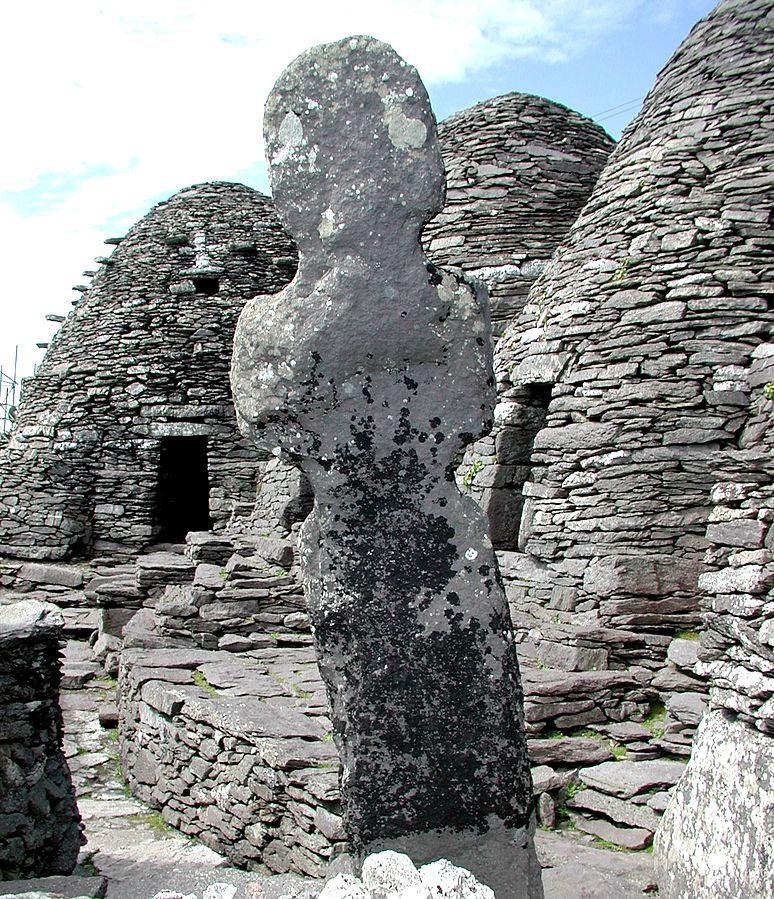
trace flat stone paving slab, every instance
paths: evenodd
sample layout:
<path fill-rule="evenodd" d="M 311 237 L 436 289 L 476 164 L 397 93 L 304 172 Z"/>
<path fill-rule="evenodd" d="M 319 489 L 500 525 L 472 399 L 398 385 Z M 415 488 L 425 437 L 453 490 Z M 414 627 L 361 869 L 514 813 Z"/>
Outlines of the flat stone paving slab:
<path fill-rule="evenodd" d="M 25 897 L 29 894 L 37 894 L 45 896 L 54 895 L 63 899 L 74 899 L 84 897 L 91 899 L 102 899 L 106 896 L 107 882 L 104 877 L 76 876 L 52 876 L 43 878 L 0 882 L 0 895 L 9 899 L 16 897 Z"/>
<path fill-rule="evenodd" d="M 654 893 L 655 880 L 652 856 L 646 853 L 617 852 L 596 847 L 591 842 L 592 838 L 568 832 L 551 832 L 539 830 L 536 835 L 538 858 L 543 866 L 543 880 L 545 899 L 643 899 L 648 889 Z"/>

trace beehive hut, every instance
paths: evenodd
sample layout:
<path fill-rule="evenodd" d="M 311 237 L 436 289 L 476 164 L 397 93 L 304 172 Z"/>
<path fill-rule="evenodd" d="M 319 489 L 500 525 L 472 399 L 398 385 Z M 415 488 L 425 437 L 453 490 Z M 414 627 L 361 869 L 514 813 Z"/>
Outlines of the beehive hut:
<path fill-rule="evenodd" d="M 520 600 L 524 609 L 574 613 L 576 621 L 616 627 L 611 646 L 626 645 L 625 632 L 669 634 L 697 623 L 697 584 L 707 543 L 705 537 L 712 484 L 729 479 L 751 395 L 747 370 L 754 351 L 771 335 L 774 262 L 771 199 L 774 182 L 774 87 L 770 64 L 774 48 L 774 12 L 770 0 L 725 0 L 693 29 L 661 74 L 638 115 L 623 136 L 570 235 L 530 294 L 528 305 L 498 345 L 496 364 L 502 392 L 497 414 L 502 448 L 512 446 L 508 428 L 524 440 L 525 422 L 533 424 L 531 456 L 481 459 L 501 489 L 525 495 L 520 524 Z"/>
<path fill-rule="evenodd" d="M 442 121 L 438 130 L 447 176 L 447 198 L 444 210 L 425 227 L 422 243 L 429 258 L 438 266 L 456 266 L 486 283 L 489 290 L 494 332 L 499 335 L 522 308 L 530 288 L 586 202 L 615 143 L 600 126 L 564 106 L 541 97 L 514 92 L 479 103 Z"/>
<path fill-rule="evenodd" d="M 0 457 L 0 554 L 26 559 L 65 559 L 100 552 L 134 551 L 156 541 L 179 541 L 189 529 L 223 529 L 233 515 L 250 509 L 255 496 L 257 453 L 239 436 L 232 407 L 228 374 L 235 321 L 247 298 L 281 289 L 295 274 L 296 250 L 278 222 L 269 199 L 246 186 L 212 182 L 187 188 L 159 205 L 129 231 L 100 269 L 52 342 L 35 377 L 26 384 L 15 430 Z"/>

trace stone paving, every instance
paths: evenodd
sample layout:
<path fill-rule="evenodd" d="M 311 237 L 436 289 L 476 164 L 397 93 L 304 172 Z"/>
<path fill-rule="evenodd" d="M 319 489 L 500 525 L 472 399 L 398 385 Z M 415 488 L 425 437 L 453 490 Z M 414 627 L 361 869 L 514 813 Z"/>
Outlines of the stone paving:
<path fill-rule="evenodd" d="M 111 725 L 111 706 L 115 700 L 115 681 L 100 674 L 100 670 L 91 660 L 88 644 L 70 640 L 66 655 L 65 684 L 72 688 L 61 692 L 66 736 L 65 750 L 72 770 L 88 841 L 81 854 L 77 876 L 100 874 L 108 878 L 107 899 L 149 899 L 164 887 L 201 896 L 208 885 L 227 882 L 238 889 L 233 899 L 279 899 L 282 895 L 308 899 L 318 893 L 322 881 L 285 875 L 266 877 L 232 868 L 223 856 L 167 827 L 157 813 L 129 795 L 119 775 L 117 729 L 100 725 L 100 719 Z M 543 874 L 546 899 L 638 899 L 655 890 L 651 855 L 647 853 L 614 852 L 599 846 L 592 837 L 569 831 L 538 831 L 536 841 Z M 72 886 L 57 884 L 58 895 L 68 897 L 86 895 L 84 884 L 91 884 L 89 895 L 101 895 L 93 880 L 67 879 Z M 0 896 L 22 896 L 19 883 L 0 885 Z M 55 895 L 50 891 L 36 895 Z"/>

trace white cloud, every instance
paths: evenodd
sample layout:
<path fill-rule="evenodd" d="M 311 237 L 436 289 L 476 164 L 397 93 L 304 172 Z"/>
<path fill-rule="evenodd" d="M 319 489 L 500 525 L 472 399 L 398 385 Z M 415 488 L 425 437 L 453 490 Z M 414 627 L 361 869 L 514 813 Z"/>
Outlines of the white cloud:
<path fill-rule="evenodd" d="M 153 198 L 198 181 L 233 177 L 262 163 L 260 120 L 264 99 L 284 65 L 309 46 L 355 33 L 369 33 L 389 42 L 416 67 L 429 85 L 459 81 L 485 68 L 522 55 L 563 60 L 623 23 L 645 0 L 387 0 L 381 2 L 298 0 L 291 5 L 231 0 L 39 0 L 35 3 L 4 4 L 0 26 L 2 35 L 0 116 L 4 126 L 0 157 L 0 255 L 4 272 L 0 364 L 7 365 L 16 342 L 26 346 L 51 332 L 42 317 L 46 312 L 67 311 L 69 289 L 99 251 L 109 223 L 127 225 L 146 210 Z M 43 202 L 33 189 L 56 181 L 66 185 Z M 681 0 L 659 0 L 662 8 Z"/>

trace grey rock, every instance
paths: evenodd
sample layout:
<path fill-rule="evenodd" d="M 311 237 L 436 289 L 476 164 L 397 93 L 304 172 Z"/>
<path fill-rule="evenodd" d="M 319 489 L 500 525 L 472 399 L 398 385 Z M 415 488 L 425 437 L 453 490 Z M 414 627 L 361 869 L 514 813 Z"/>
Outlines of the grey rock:
<path fill-rule="evenodd" d="M 18 894 L 35 893 L 45 896 L 55 895 L 64 899 L 80 899 L 84 897 L 88 899 L 102 899 L 106 894 L 108 884 L 106 878 L 99 876 L 71 876 L 57 876 L 0 882 L 0 896 L 13 897 Z"/>
<path fill-rule="evenodd" d="M 774 767 L 771 750 L 771 737 L 754 731 L 741 721 L 734 721 L 721 711 L 707 713 L 697 734 L 692 755 L 684 777 L 680 781 L 665 812 L 655 845 L 655 857 L 661 894 L 668 899 L 708 899 L 712 896 L 742 896 L 762 899 L 770 895 L 772 879 L 771 862 L 774 836 L 767 824 L 774 808 Z"/>
<path fill-rule="evenodd" d="M 576 829 L 593 835 L 607 842 L 632 850 L 644 849 L 651 843 L 653 836 L 651 831 L 639 828 L 619 827 L 602 819 L 587 819 L 580 815 L 572 815 L 571 819 Z"/>
<path fill-rule="evenodd" d="M 532 768 L 531 772 L 533 787 L 533 792 L 536 796 L 541 793 L 554 791 L 564 786 L 566 782 L 566 777 L 554 771 L 554 769 L 546 765 L 541 765 Z"/>
<path fill-rule="evenodd" d="M 667 556 L 609 556 L 592 560 L 587 569 L 584 578 L 584 589 L 601 596 L 612 596 L 619 594 L 631 593 L 641 596 L 658 596 L 669 595 L 679 590 L 693 592 L 695 588 L 700 569 L 699 563 L 675 565 L 674 560 Z"/>
<path fill-rule="evenodd" d="M 707 700 L 705 696 L 695 693 L 678 693 L 668 698 L 666 705 L 668 713 L 683 724 L 693 727 L 697 727 L 707 708 Z"/>
<path fill-rule="evenodd" d="M 0 645 L 26 639 L 59 637 L 64 626 L 64 618 L 60 610 L 56 605 L 35 600 L 22 600 L 7 606 L 0 606 Z"/>
<path fill-rule="evenodd" d="M 699 647 L 698 640 L 675 639 L 670 644 L 667 653 L 668 659 L 677 667 L 685 670 L 692 671 L 698 659 L 698 653 Z"/>
<path fill-rule="evenodd" d="M 587 768 L 579 770 L 579 777 L 586 785 L 601 792 L 626 799 L 660 786 L 673 786 L 684 772 L 685 766 L 682 762 L 666 761 L 618 761 L 605 763 Z"/>
<path fill-rule="evenodd" d="M 20 579 L 29 581 L 33 583 L 51 585 L 58 585 L 77 588 L 82 586 L 84 582 L 84 575 L 82 570 L 72 567 L 38 563 L 28 563 L 21 566 L 17 575 Z"/>
<path fill-rule="evenodd" d="M 529 739 L 528 744 L 531 762 L 541 765 L 553 765 L 558 764 L 570 766 L 591 765 L 605 762 L 613 758 L 613 754 L 608 746 L 601 742 L 592 738 L 574 737 L 561 737 L 554 739 Z"/>
<path fill-rule="evenodd" d="M 528 824 L 531 795 L 526 750 L 514 688 L 519 678 L 505 598 L 495 578 L 496 563 L 481 512 L 445 476 L 458 451 L 490 427 L 494 398 L 488 313 L 485 299 L 457 276 L 427 270 L 418 241 L 421 225 L 442 206 L 443 168 L 427 94 L 415 71 L 385 45 L 370 38 L 350 38 L 308 51 L 284 71 L 268 99 L 264 121 L 274 200 L 299 246 L 302 263 L 295 281 L 278 296 L 249 301 L 239 320 L 232 364 L 232 385 L 240 426 L 258 445 L 300 465 L 313 487 L 316 502 L 299 535 L 302 572 L 321 670 L 333 702 L 334 731 L 347 773 L 341 784 L 347 829 L 360 852 L 387 835 L 399 841 L 410 835 L 411 852 L 421 856 L 454 809 L 455 828 L 462 834 L 487 828 L 499 848 L 501 821 L 516 821 L 524 849 L 503 860 L 498 875 L 506 896 L 541 896 Z M 444 844 L 456 862 L 465 839 L 449 837 Z M 464 680 L 459 674 L 459 658 L 466 658 Z M 351 135 L 342 153 L 341 134 Z M 476 736 L 461 743 L 459 733 Z"/>
<path fill-rule="evenodd" d="M 646 806 L 639 806 L 590 789 L 586 789 L 575 793 L 567 802 L 570 807 L 584 811 L 601 814 L 618 824 L 648 830 L 652 833 L 656 832 L 659 822 L 659 818 L 652 809 Z"/>

